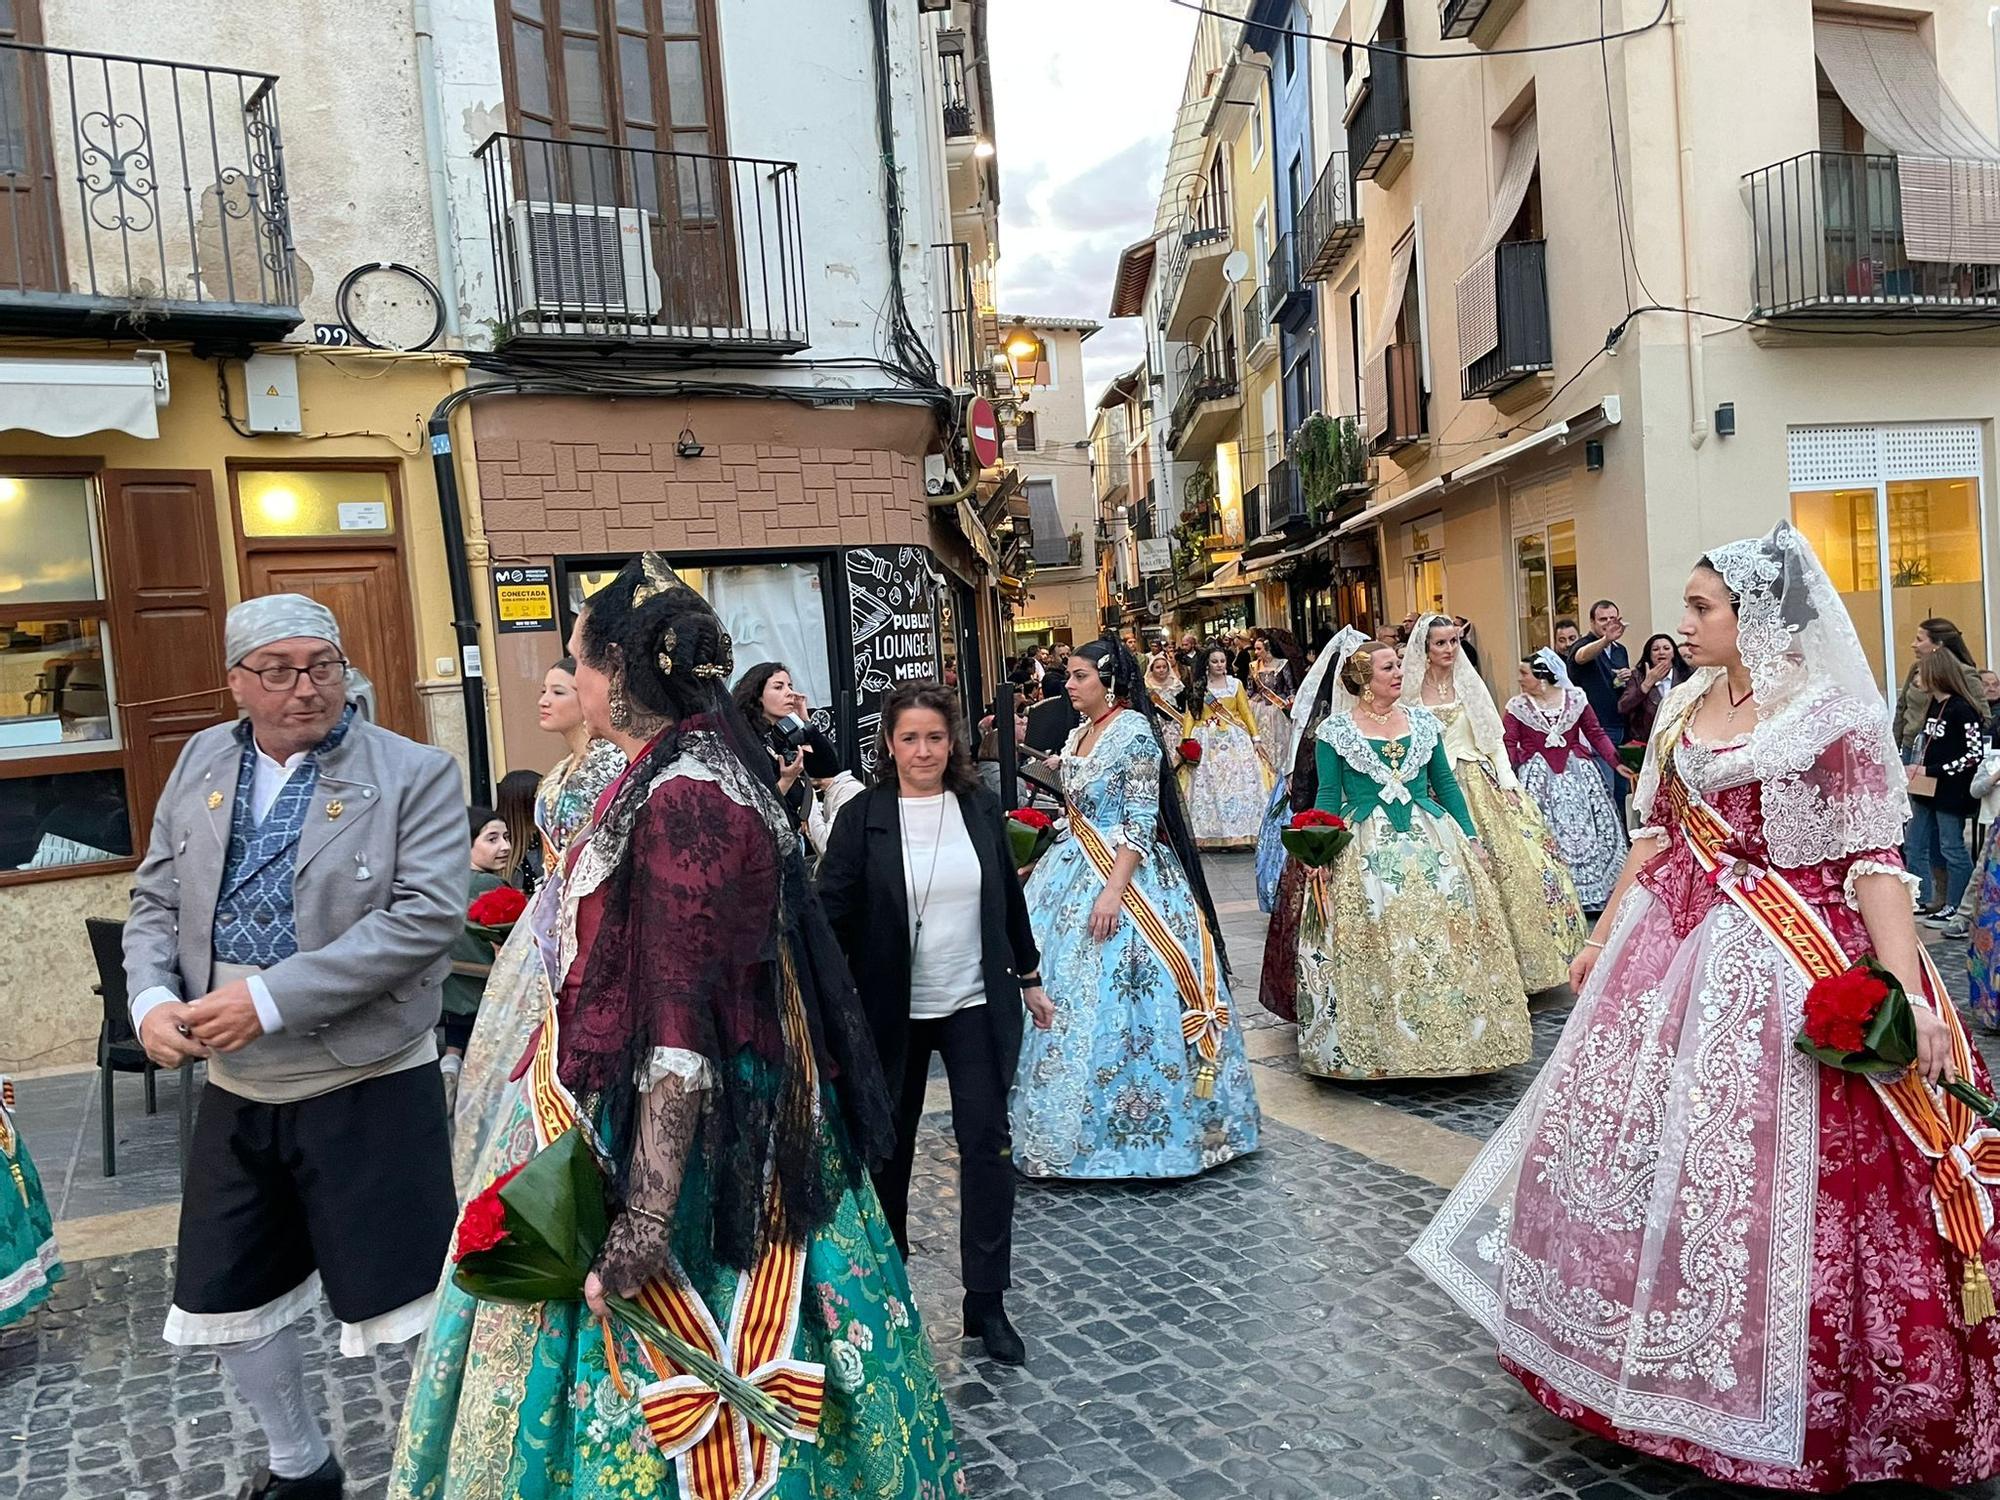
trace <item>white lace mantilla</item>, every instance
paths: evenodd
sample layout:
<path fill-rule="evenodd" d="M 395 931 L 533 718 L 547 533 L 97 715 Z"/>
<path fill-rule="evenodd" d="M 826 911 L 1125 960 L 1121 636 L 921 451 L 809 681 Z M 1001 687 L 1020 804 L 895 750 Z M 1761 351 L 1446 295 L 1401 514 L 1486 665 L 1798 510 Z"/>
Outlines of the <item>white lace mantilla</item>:
<path fill-rule="evenodd" d="M 1443 729 L 1435 715 L 1423 707 L 1411 706 L 1404 709 L 1408 725 L 1408 750 L 1400 764 L 1392 767 L 1379 752 L 1381 741 L 1368 738 L 1350 713 L 1331 716 L 1318 729 L 1318 738 L 1332 747 L 1353 770 L 1375 781 L 1382 789 L 1381 801 L 1387 805 L 1412 801 L 1407 784 L 1424 774 Z"/>

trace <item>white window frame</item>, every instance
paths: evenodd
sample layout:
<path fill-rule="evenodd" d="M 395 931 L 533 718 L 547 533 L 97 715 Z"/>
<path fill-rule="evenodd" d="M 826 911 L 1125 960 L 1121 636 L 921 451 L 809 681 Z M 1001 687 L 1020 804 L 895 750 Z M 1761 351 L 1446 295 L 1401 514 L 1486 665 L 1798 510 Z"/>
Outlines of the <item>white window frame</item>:
<path fill-rule="evenodd" d="M 1888 489 L 1891 484 L 1917 480 L 1969 480 L 1974 486 L 1974 510 L 1979 530 L 1982 607 L 1989 656 L 1996 648 L 1994 596 L 1991 586 L 1991 545 L 1987 515 L 1984 464 L 1985 444 L 1981 424 L 1969 422 L 1801 425 L 1788 430 L 1788 484 L 1785 516 L 1792 517 L 1792 495 L 1831 489 L 1874 490 L 1876 502 L 1876 537 L 1884 675 L 1879 685 L 1892 709 L 1901 687 L 1896 675 L 1899 648 L 1894 629 L 1895 589 L 1892 579 Z M 1922 466 L 1926 472 L 1892 472 L 1886 451 L 1890 434 L 1922 428 L 1960 429 L 1959 436 L 1970 440 L 1975 459 L 1954 471 L 1950 465 Z M 1801 471 L 1807 460 L 1802 451 L 1814 433 L 1837 432 L 1853 437 L 1865 432 L 1872 440 L 1867 462 L 1853 462 L 1835 471 Z"/>
<path fill-rule="evenodd" d="M 1265 154 L 1265 114 L 1263 100 L 1260 92 L 1259 97 L 1252 101 L 1252 114 L 1250 124 L 1252 136 L 1250 161 L 1253 167 L 1261 163 Z"/>
<path fill-rule="evenodd" d="M 126 750 L 122 716 L 118 706 L 117 665 L 111 637 L 111 614 L 114 604 L 103 537 L 103 505 L 100 484 L 93 476 L 63 473 L 11 475 L 0 460 L 0 477 L 78 479 L 83 485 L 95 596 L 104 602 L 104 613 L 97 623 L 97 636 L 102 656 L 111 733 L 107 739 L 67 741 L 50 744 L 0 746 L 0 762 L 88 755 Z M 0 603 L 0 617 L 52 618 L 44 604 L 28 601 L 17 604 Z M 119 767 L 121 774 L 129 773 L 129 767 Z"/>

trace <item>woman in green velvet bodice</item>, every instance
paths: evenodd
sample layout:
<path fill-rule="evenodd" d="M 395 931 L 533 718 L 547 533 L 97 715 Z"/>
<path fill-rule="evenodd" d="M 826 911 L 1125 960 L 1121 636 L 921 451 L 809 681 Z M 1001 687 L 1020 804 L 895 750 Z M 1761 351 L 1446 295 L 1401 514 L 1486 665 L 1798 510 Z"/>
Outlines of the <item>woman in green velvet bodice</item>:
<path fill-rule="evenodd" d="M 1394 647 L 1371 641 L 1341 661 L 1332 711 L 1317 729 L 1318 808 L 1344 818 L 1355 835 L 1326 875 L 1325 920 L 1312 902 L 1301 926 L 1299 965 L 1299 1058 L 1305 1072 L 1340 1079 L 1443 1076 L 1489 1072 L 1528 1060 L 1531 1048 L 1525 993 L 1499 897 L 1435 716 L 1420 706 L 1399 704 L 1403 666 Z"/>

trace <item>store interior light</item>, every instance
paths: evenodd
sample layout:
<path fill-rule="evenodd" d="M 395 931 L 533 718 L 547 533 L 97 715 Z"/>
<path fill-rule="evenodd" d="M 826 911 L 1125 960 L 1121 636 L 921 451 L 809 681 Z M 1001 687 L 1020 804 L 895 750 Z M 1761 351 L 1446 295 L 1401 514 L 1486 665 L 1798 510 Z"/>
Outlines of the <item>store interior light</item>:
<path fill-rule="evenodd" d="M 0 477 L 0 504 L 10 504 L 20 502 L 26 494 L 25 486 L 19 478 L 11 477 Z"/>
<path fill-rule="evenodd" d="M 258 494 L 256 502 L 258 510 L 269 524 L 276 527 L 285 527 L 297 522 L 300 510 L 300 501 L 296 491 L 282 486 L 274 486 L 263 490 Z"/>

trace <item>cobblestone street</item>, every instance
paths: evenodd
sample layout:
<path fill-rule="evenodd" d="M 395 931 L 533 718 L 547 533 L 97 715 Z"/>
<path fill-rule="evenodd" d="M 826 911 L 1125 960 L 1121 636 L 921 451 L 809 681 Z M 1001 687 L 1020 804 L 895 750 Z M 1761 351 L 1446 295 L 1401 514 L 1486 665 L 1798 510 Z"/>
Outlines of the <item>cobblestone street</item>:
<path fill-rule="evenodd" d="M 1261 930 L 1247 856 L 1213 862 L 1268 1114 L 1262 1152 L 1187 1185 L 1024 1187 L 1019 1205 L 1013 1314 L 1032 1351 L 1024 1371 L 981 1362 L 954 1336 L 958 1299 L 952 1153 L 943 1115 L 935 1115 L 913 1194 L 914 1275 L 975 1495 L 996 1500 L 1385 1496 L 1403 1500 L 1576 1496 L 1579 1500 L 1744 1495 L 1580 1434 L 1537 1408 L 1497 1367 L 1484 1335 L 1402 1258 L 1453 1177 L 1533 1076 L 1534 1063 L 1487 1080 L 1342 1090 L 1296 1078 L 1289 1030 L 1254 1008 Z M 229 1495 L 262 1456 L 255 1429 L 211 1358 L 177 1354 L 160 1342 L 171 1250 L 148 1248 L 77 1262 L 48 1311 L 0 1342 L 0 1500 L 125 1495 L 193 1500 Z M 322 1321 L 310 1370 L 357 1496 L 382 1495 L 408 1356 L 340 1359 Z M 94 1150 L 67 1161 L 68 1139 L 29 1133 L 56 1202 L 71 1176 L 96 1179 Z M 1537 1063 L 1553 1044 L 1565 1014 L 1560 1005 L 1537 1014 Z M 171 1099 L 163 1086 L 160 1116 L 129 1118 L 171 1138 Z M 1962 991 L 1963 957 L 1938 950 Z M 24 1107 L 40 1084 L 23 1082 Z"/>

